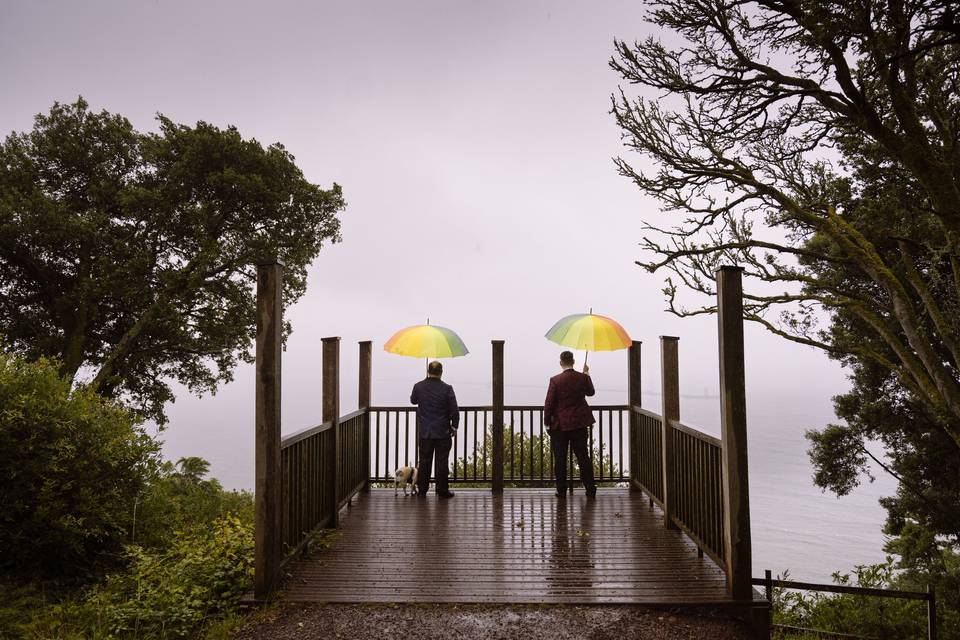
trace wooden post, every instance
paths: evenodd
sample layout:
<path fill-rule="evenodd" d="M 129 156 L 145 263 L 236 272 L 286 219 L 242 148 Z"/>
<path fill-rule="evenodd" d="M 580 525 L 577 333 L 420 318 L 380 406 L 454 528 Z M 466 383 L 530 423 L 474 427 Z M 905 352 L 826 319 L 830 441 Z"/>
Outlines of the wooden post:
<path fill-rule="evenodd" d="M 718 314 L 723 494 L 726 573 L 728 590 L 734 599 L 752 599 L 751 573 L 752 569 L 748 476 L 742 290 L 742 268 L 725 265 L 716 271 Z"/>
<path fill-rule="evenodd" d="M 493 413 L 492 420 L 493 440 L 492 445 L 493 449 L 492 466 L 492 492 L 497 493 L 502 493 L 504 488 L 504 461 L 503 457 L 504 433 L 504 340 L 492 340 L 492 405 Z"/>
<path fill-rule="evenodd" d="M 282 279 L 283 263 L 277 260 L 257 264 L 256 341 L 255 370 L 255 538 L 254 595 L 259 600 L 265 600 L 272 590 L 278 575 L 282 554 L 282 528 L 281 517 L 282 477 L 280 457 L 281 411 L 281 362 L 282 340 Z"/>
<path fill-rule="evenodd" d="M 632 341 L 631 345 L 628 350 L 628 408 L 629 446 L 630 482 L 629 487 L 630 491 L 640 491 L 639 484 L 639 457 L 637 453 L 637 443 L 639 424 L 638 417 L 633 408 L 641 405 L 641 341 Z"/>
<path fill-rule="evenodd" d="M 327 486 L 332 488 L 327 508 L 331 514 L 330 527 L 335 528 L 339 526 L 339 498 L 341 494 L 341 489 L 339 485 L 339 402 L 339 357 L 340 337 L 328 337 L 322 339 L 323 348 L 322 355 L 322 421 L 332 423 L 330 443 L 324 463 L 324 470 Z"/>
<path fill-rule="evenodd" d="M 363 470 L 365 477 L 363 492 L 370 492 L 370 458 L 371 454 L 370 419 L 369 407 L 371 406 L 372 386 L 372 341 L 360 341 L 359 346 L 359 368 L 358 409 L 365 410 L 363 421 L 363 449 L 365 453 Z"/>
<path fill-rule="evenodd" d="M 936 601 L 935 593 L 933 585 L 929 584 L 927 586 L 928 597 L 927 604 L 927 611 L 928 623 L 927 636 L 928 640 L 937 640 L 937 634 Z"/>
<path fill-rule="evenodd" d="M 675 490 L 674 452 L 671 421 L 679 421 L 680 415 L 678 348 L 679 337 L 660 336 L 661 346 L 662 421 L 662 457 L 664 526 L 669 529 L 677 529 L 676 525 L 673 521 L 674 512 Z"/>

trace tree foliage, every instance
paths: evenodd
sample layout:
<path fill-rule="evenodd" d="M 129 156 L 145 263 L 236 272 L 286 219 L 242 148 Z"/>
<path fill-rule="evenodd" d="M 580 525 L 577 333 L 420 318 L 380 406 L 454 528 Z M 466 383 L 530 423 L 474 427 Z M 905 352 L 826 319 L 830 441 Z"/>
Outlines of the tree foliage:
<path fill-rule="evenodd" d="M 250 359 L 249 347 L 255 334 L 254 263 L 273 256 L 285 261 L 284 302 L 289 305 L 305 292 L 307 268 L 325 242 L 339 240 L 338 212 L 345 206 L 339 185 L 326 190 L 309 182 L 281 144 L 264 147 L 255 140 L 243 138 L 235 127 L 221 129 L 203 121 L 187 127 L 159 114 L 157 132 L 138 133 L 124 117 L 104 111 L 95 114 L 81 97 L 73 104 L 54 104 L 49 113 L 37 115 L 32 132 L 10 134 L 0 146 L 0 334 L 7 345 L 32 358 L 43 356 L 59 359 L 63 375 L 88 381 L 96 392 L 124 397 L 145 415 L 163 422 L 163 404 L 173 399 L 167 380 L 174 379 L 196 392 L 210 391 L 229 379 L 237 362 Z"/>
<path fill-rule="evenodd" d="M 0 504 L 4 505 L 0 513 L 0 574 L 25 578 L 55 578 L 65 580 L 87 580 L 116 563 L 131 527 L 134 503 L 147 486 L 157 464 L 158 445 L 137 424 L 131 413 L 85 388 L 73 390 L 69 381 L 59 375 L 56 364 L 45 360 L 29 363 L 0 352 Z"/>
<path fill-rule="evenodd" d="M 636 171 L 624 160 L 617 161 L 621 172 L 682 217 L 678 225 L 657 230 L 643 241 L 652 258 L 642 264 L 652 271 L 665 267 L 675 279 L 666 287 L 672 310 L 682 315 L 710 311 L 706 308 L 688 310 L 675 303 L 679 285 L 713 295 L 715 266 L 723 262 L 741 263 L 756 286 L 746 294 L 746 317 L 787 338 L 823 349 L 837 357 L 870 361 L 886 367 L 899 383 L 940 418 L 939 428 L 960 448 L 959 314 L 960 268 L 960 102 L 958 88 L 960 28 L 949 2 L 925 1 L 885 2 L 671 0 L 654 4 L 652 22 L 682 39 L 672 48 L 653 38 L 634 44 L 618 42 L 612 65 L 627 81 L 661 91 L 667 100 L 615 97 L 613 110 L 627 146 L 657 161 L 656 171 Z M 837 314 L 873 339 L 867 345 L 817 325 L 819 311 Z"/>
<path fill-rule="evenodd" d="M 218 480 L 206 477 L 209 471 L 209 463 L 201 457 L 185 457 L 178 460 L 176 464 L 164 461 L 139 500 L 134 526 L 130 538 L 131 542 L 148 549 L 161 549 L 166 547 L 178 532 L 209 524 L 221 517 L 237 516 L 245 523 L 253 523 L 253 495 L 247 491 L 226 491 Z"/>
<path fill-rule="evenodd" d="M 650 271 L 666 270 L 668 308 L 679 316 L 715 312 L 714 307 L 684 305 L 682 290 L 715 295 L 715 267 L 726 262 L 745 267 L 745 317 L 788 339 L 823 350 L 849 368 L 854 388 L 835 399 L 836 412 L 846 422 L 810 434 L 818 484 L 844 494 L 857 484 L 872 456 L 866 441 L 880 440 L 889 459 L 876 459 L 901 481 L 897 495 L 886 499 L 889 533 L 899 537 L 912 526 L 931 533 L 927 554 L 958 543 L 960 516 L 960 218 L 960 29 L 954 3 L 943 0 L 867 1 L 789 0 L 670 0 L 655 3 L 650 19 L 672 40 L 669 45 L 653 37 L 637 43 L 617 42 L 612 65 L 626 81 L 659 92 L 660 99 L 630 96 L 624 91 L 613 98 L 613 111 L 628 147 L 655 161 L 655 170 L 638 170 L 620 158 L 619 171 L 662 202 L 676 223 L 650 226 L 642 245 L 649 257 L 640 263 Z"/>
<path fill-rule="evenodd" d="M 927 602 L 919 600 L 904 600 L 872 596 L 845 594 L 839 595 L 774 588 L 772 603 L 774 624 L 825 632 L 897 640 L 927 637 Z M 899 573 L 892 558 L 888 557 L 885 563 L 856 566 L 852 573 L 833 573 L 833 581 L 836 585 L 921 592 L 925 591 L 928 583 L 924 580 L 915 580 L 913 575 Z M 960 611 L 957 607 L 956 585 L 958 557 L 951 555 L 953 582 L 941 581 L 932 583 L 939 599 L 937 619 L 940 637 L 953 638 L 960 634 Z M 812 633 L 801 636 L 796 633 L 785 633 L 782 637 L 820 638 L 827 634 Z"/>

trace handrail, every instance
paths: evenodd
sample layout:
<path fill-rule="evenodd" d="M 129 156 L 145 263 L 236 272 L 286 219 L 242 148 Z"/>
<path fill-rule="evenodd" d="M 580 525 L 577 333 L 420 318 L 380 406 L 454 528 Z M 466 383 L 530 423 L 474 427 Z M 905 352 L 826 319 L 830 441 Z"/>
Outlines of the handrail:
<path fill-rule="evenodd" d="M 936 601 L 936 594 L 932 585 L 928 585 L 926 592 L 885 589 L 829 584 L 823 584 L 777 579 L 773 579 L 771 570 L 765 570 L 765 578 L 751 578 L 751 584 L 758 586 L 764 586 L 768 602 L 772 599 L 772 591 L 774 587 L 789 589 L 826 592 L 850 595 L 858 595 L 898 599 L 927 601 L 927 640 L 936 640 L 937 636 Z M 818 632 L 812 629 L 803 629 L 803 631 Z M 825 632 L 834 635 L 840 635 L 832 632 Z"/>
<path fill-rule="evenodd" d="M 285 436 L 281 439 L 281 450 L 286 448 L 300 441 L 330 429 L 332 428 L 333 423 L 328 421 L 314 426 L 305 428 L 292 434 Z"/>
<path fill-rule="evenodd" d="M 543 406 L 539 404 L 503 405 L 501 466 L 506 484 L 552 486 L 554 479 L 554 463 L 547 426 L 543 422 Z M 496 409 L 492 406 L 460 405 L 460 426 L 452 440 L 450 483 L 455 484 L 492 484 L 495 480 L 496 453 L 494 449 Z M 399 466 L 417 464 L 419 447 L 417 433 L 416 406 L 370 406 L 372 461 L 370 482 L 388 482 Z M 627 405 L 603 405 L 591 406 L 597 421 L 589 434 L 589 446 L 594 455 L 596 481 L 603 483 L 627 483 Z M 579 479 L 571 452 L 567 468 L 571 483 Z"/>
<path fill-rule="evenodd" d="M 678 421 L 672 420 L 670 422 L 671 428 L 685 433 L 691 436 L 714 446 L 722 448 L 722 441 L 714 436 L 712 436 L 692 427 L 683 424 Z"/>
<path fill-rule="evenodd" d="M 631 405 L 631 482 L 664 509 L 670 522 L 686 534 L 697 545 L 699 553 L 704 553 L 725 569 L 724 531 L 720 460 L 722 440 L 674 420 L 669 421 L 669 429 L 664 429 L 664 417 L 635 405 Z M 662 451 L 669 444 L 672 454 L 668 462 Z"/>
<path fill-rule="evenodd" d="M 369 411 L 415 411 L 417 407 L 414 405 L 379 405 L 369 407 Z M 516 411 L 523 410 L 536 410 L 544 408 L 542 404 L 532 404 L 528 405 L 506 405 L 502 408 L 507 411 L 512 410 Z M 626 410 L 630 409 L 629 405 L 590 405 L 590 409 L 598 411 Z M 492 405 L 463 405 L 458 408 L 462 411 L 493 411 Z"/>
<path fill-rule="evenodd" d="M 317 425 L 306 428 L 283 437 L 281 440 L 281 449 L 285 448 L 299 441 L 332 428 L 332 422 L 328 421 Z M 341 425 L 354 418 L 364 415 L 368 411 L 365 407 L 340 417 L 339 422 Z"/>
<path fill-rule="evenodd" d="M 828 584 L 822 584 L 785 580 L 777 579 L 753 578 L 752 583 L 757 586 L 769 586 L 789 589 L 819 591 L 851 595 L 859 595 L 881 597 L 887 597 L 897 599 L 930 601 L 932 593 L 915 591 L 904 591 L 888 589 Z"/>
<path fill-rule="evenodd" d="M 642 415 L 658 420 L 662 420 L 661 415 L 648 410 L 641 407 L 642 406 L 635 405 L 627 408 L 632 408 L 632 410 Z"/>
<path fill-rule="evenodd" d="M 367 409 L 363 408 L 339 417 L 337 431 L 333 431 L 333 422 L 329 421 L 301 430 L 282 439 L 280 453 L 281 461 L 281 538 L 288 558 L 305 547 L 313 531 L 319 528 L 335 525 L 337 511 L 366 485 L 367 479 L 367 460 L 369 448 Z"/>

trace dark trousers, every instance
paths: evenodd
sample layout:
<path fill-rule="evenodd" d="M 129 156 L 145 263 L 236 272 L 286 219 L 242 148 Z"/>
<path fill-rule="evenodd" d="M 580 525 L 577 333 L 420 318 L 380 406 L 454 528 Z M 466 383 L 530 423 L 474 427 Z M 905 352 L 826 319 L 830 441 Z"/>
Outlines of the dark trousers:
<path fill-rule="evenodd" d="M 571 431 L 552 430 L 550 434 L 554 463 L 554 469 L 558 493 L 564 493 L 567 488 L 567 460 L 569 447 L 572 447 L 580 472 L 580 476 L 584 486 L 589 493 L 595 490 L 594 476 L 588 443 L 589 431 L 588 427 Z"/>
<path fill-rule="evenodd" d="M 418 491 L 421 495 L 426 494 L 431 478 L 431 466 L 435 471 L 436 492 L 439 496 L 449 492 L 448 480 L 449 474 L 449 455 L 452 445 L 452 437 L 436 439 L 419 439 Z"/>

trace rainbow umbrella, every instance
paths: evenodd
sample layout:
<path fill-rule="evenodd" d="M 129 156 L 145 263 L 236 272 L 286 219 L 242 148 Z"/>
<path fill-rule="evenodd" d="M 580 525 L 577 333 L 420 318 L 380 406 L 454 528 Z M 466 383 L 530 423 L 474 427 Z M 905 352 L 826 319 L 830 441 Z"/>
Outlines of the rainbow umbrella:
<path fill-rule="evenodd" d="M 384 345 L 384 350 L 395 354 L 419 358 L 442 358 L 464 356 L 469 353 L 461 338 L 453 331 L 444 327 L 430 325 L 428 320 L 428 324 L 411 326 L 397 331 Z"/>
<path fill-rule="evenodd" d="M 631 345 L 631 339 L 621 325 L 611 318 L 592 313 L 592 308 L 590 313 L 569 315 L 557 321 L 545 335 L 546 338 L 558 344 L 579 350 L 592 351 L 609 351 L 627 348 Z"/>

